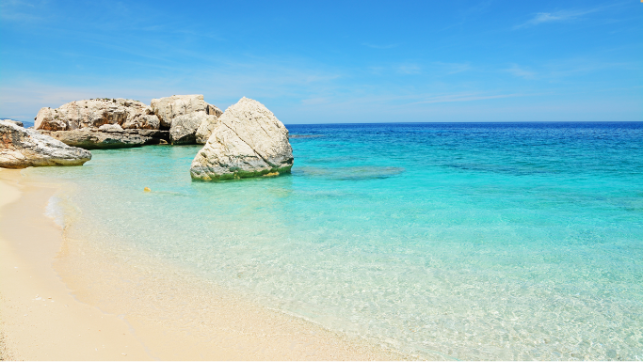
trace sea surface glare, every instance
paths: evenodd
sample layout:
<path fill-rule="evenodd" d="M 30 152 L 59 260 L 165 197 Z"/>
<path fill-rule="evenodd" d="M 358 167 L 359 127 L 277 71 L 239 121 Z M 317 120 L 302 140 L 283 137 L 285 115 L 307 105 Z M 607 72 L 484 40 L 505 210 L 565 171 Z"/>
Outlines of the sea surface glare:
<path fill-rule="evenodd" d="M 191 272 L 267 306 L 311 320 L 327 328 L 428 359 L 575 360 L 642 360 L 643 306 L 643 140 L 642 123 L 466 123 L 307 125 L 288 125 L 296 162 L 290 176 L 209 183 L 191 181 L 189 167 L 200 146 L 151 146 L 129 149 L 92 151 L 94 158 L 83 167 L 33 168 L 23 171 L 26 177 L 75 185 L 73 191 L 59 197 L 59 204 L 73 205 L 74 217 L 65 214 L 67 233 L 105 248 L 135 250 Z"/>

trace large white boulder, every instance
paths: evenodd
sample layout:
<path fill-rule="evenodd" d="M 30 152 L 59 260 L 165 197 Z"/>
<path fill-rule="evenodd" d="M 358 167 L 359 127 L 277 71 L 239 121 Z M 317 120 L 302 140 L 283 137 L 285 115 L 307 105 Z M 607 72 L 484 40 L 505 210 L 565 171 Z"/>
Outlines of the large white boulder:
<path fill-rule="evenodd" d="M 51 137 L 41 134 L 37 131 L 20 127 L 11 122 L 4 121 L 0 121 L 0 167 L 11 168 L 24 168 L 30 166 L 79 165 L 83 164 L 91 159 L 91 153 L 83 149 L 69 146 Z"/>
<path fill-rule="evenodd" d="M 282 123 L 261 103 L 244 97 L 237 103 L 229 107 L 214 125 L 211 135 L 206 144 L 198 153 L 192 163 L 190 172 L 193 179 L 207 181 L 253 177 L 270 174 L 272 175 L 290 172 L 293 162 L 292 149 L 288 139 L 288 131 Z"/>

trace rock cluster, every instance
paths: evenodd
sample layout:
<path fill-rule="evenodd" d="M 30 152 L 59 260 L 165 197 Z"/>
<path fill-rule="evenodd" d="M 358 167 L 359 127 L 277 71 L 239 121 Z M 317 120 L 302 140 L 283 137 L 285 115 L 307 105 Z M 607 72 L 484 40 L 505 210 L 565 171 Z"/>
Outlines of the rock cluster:
<path fill-rule="evenodd" d="M 193 144 L 198 141 L 204 144 L 210 134 L 208 125 L 214 123 L 223 112 L 216 107 L 204 101 L 203 95 L 178 95 L 153 100 L 150 106 L 138 101 L 122 99 L 94 99 L 70 102 L 55 109 L 47 107 L 40 110 L 35 120 L 35 129 L 45 132 L 68 144 L 86 148 L 110 148 L 139 146 L 149 144 L 158 144 L 157 139 L 162 139 L 174 144 Z M 197 139 L 196 134 L 202 123 L 205 123 L 201 137 Z M 152 130 L 157 132 L 142 132 L 142 130 Z"/>
<path fill-rule="evenodd" d="M 151 100 L 151 107 L 156 115 L 160 119 L 161 125 L 170 129 L 170 140 L 172 144 L 193 144 L 197 142 L 196 133 L 201 124 L 213 122 L 223 113 L 220 109 L 204 101 L 203 95 L 174 95 L 174 96 Z M 199 140 L 205 142 L 207 138 L 204 140 L 202 136 Z"/>
<path fill-rule="evenodd" d="M 123 99 L 105 99 L 99 99 L 75 101 L 65 104 L 58 108 L 54 109 L 47 107 L 41 109 L 35 119 L 35 129 L 51 131 L 63 131 L 87 128 L 98 128 L 106 124 L 117 124 L 124 129 L 159 129 L 159 120 L 151 108 L 141 102 Z"/>
<path fill-rule="evenodd" d="M 274 176 L 290 172 L 294 161 L 287 128 L 263 104 L 245 97 L 224 111 L 204 101 L 203 95 L 176 95 L 152 100 L 150 107 L 141 102 L 123 99 L 94 99 L 70 102 L 56 109 L 42 108 L 35 119 L 35 130 L 26 130 L 11 122 L 2 121 L 2 145 L 0 163 L 1 167 L 25 167 L 31 165 L 63 165 L 82 164 L 91 158 L 91 153 L 75 147 L 87 149 L 130 147 L 157 144 L 204 144 L 192 162 L 190 172 L 193 179 L 207 181 L 233 179 L 261 176 Z"/>
<path fill-rule="evenodd" d="M 192 163 L 190 172 L 193 179 L 207 181 L 243 178 L 290 172 L 293 162 L 292 148 L 288 140 L 288 131 L 282 123 L 261 103 L 244 97 L 237 103 L 229 107 L 219 119 L 212 125 L 212 133 L 206 144 L 198 153 Z"/>
<path fill-rule="evenodd" d="M 91 159 L 91 153 L 83 149 L 69 146 L 57 140 L 31 129 L 26 129 L 19 126 L 12 122 L 0 121 L 0 167 L 11 168 L 22 168 L 30 166 L 47 166 L 62 165 L 66 166 L 83 164 Z"/>

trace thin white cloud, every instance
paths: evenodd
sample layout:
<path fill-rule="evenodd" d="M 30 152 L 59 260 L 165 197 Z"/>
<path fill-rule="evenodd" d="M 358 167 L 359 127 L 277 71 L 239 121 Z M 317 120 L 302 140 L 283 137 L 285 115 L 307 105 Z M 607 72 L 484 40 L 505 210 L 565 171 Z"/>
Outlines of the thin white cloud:
<path fill-rule="evenodd" d="M 543 12 L 537 13 L 529 20 L 525 22 L 514 27 L 514 29 L 518 29 L 523 28 L 534 26 L 545 23 L 555 22 L 559 22 L 577 19 L 587 14 L 593 13 L 599 11 L 599 8 L 593 8 L 595 9 L 577 10 L 561 10 L 553 12 Z"/>
<path fill-rule="evenodd" d="M 615 71 L 619 70 L 626 71 L 633 71 L 641 68 L 641 64 L 634 62 L 606 62 L 601 60 L 586 58 L 572 58 L 553 61 L 535 65 L 536 69 L 515 64 L 511 64 L 509 68 L 502 69 L 502 71 L 509 73 L 517 77 L 529 80 L 538 80 L 557 81 L 568 77 L 572 77 L 597 72 L 610 70 Z"/>
<path fill-rule="evenodd" d="M 468 63 L 448 63 L 436 61 L 436 62 L 431 63 L 435 68 L 448 75 L 459 73 L 471 70 L 472 66 Z"/>
<path fill-rule="evenodd" d="M 411 75 L 412 74 L 420 74 L 421 72 L 421 68 L 419 65 L 415 64 L 403 64 L 397 67 L 397 72 L 401 74 Z"/>
<path fill-rule="evenodd" d="M 437 96 L 430 97 L 422 101 L 411 104 L 427 104 L 440 103 L 463 102 L 494 99 L 513 97 L 524 96 L 523 94 L 514 93 L 510 94 L 506 94 L 486 95 L 478 93 L 461 93 L 457 94 L 453 94 Z"/>
<path fill-rule="evenodd" d="M 16 0 L 6 0 L 1 2 L 0 3 L 0 18 L 3 20 L 8 21 L 27 22 L 41 20 L 42 16 L 36 15 L 36 5 L 32 3 L 24 1 Z"/>
<path fill-rule="evenodd" d="M 363 43 L 362 45 L 372 48 L 377 49 L 390 49 L 394 48 L 398 46 L 398 44 L 384 44 L 378 45 L 380 44 Z"/>
<path fill-rule="evenodd" d="M 504 70 L 518 77 L 530 80 L 538 78 L 537 77 L 537 73 L 533 71 L 523 68 L 519 67 L 517 64 L 513 64 L 510 68 Z"/>

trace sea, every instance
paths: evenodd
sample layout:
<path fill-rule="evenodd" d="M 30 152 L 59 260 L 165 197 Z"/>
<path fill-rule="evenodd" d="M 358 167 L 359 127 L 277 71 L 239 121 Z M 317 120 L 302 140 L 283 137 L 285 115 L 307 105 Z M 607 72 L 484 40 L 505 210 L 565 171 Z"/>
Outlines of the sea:
<path fill-rule="evenodd" d="M 391 348 L 421 359 L 508 360 L 643 360 L 643 126 L 641 122 L 569 123 L 419 123 L 287 125 L 295 159 L 291 175 L 210 183 L 191 181 L 189 166 L 201 146 L 162 146 L 92 151 L 93 159 L 81 167 L 42 167 L 23 170 L 25 178 L 74 186 L 51 200 L 48 214 L 62 213 L 72 205 L 74 215 L 54 216 L 68 234 L 117 253 L 135 251 L 204 278 L 267 307 L 309 320 L 331 331 Z"/>

